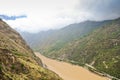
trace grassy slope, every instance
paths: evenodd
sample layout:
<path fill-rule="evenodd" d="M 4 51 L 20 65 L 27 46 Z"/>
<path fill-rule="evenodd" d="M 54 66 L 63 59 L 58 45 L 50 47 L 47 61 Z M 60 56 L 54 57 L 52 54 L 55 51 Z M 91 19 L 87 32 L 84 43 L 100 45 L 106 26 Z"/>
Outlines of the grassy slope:
<path fill-rule="evenodd" d="M 105 72 L 109 74 L 117 77 L 120 78 L 120 19 L 116 19 L 100 28 L 94 31 L 88 35 L 80 39 L 74 41 L 64 46 L 62 49 L 58 50 L 55 51 L 54 49 L 51 51 L 45 53 L 46 56 L 53 58 L 62 60 L 71 62 L 75 64 L 84 65 L 86 63 L 91 64 L 100 71 L 101 71 Z"/>
<path fill-rule="evenodd" d="M 0 79 L 3 80 L 62 80 L 58 75 L 48 70 L 43 68 L 42 65 L 41 61 L 34 55 L 32 51 L 29 47 L 30 46 L 27 46 L 25 42 L 19 34 L 8 26 L 6 23 L 1 20 L 0 21 Z"/>
<path fill-rule="evenodd" d="M 72 41 L 73 40 L 78 39 L 78 38 L 83 36 L 87 34 L 93 30 L 110 21 L 102 21 L 98 22 L 92 21 L 86 21 L 84 22 L 78 23 L 69 25 L 61 29 L 55 30 L 51 30 L 47 31 L 34 34 L 30 34 L 24 33 L 22 34 L 23 36 L 26 40 L 31 46 L 34 50 L 39 50 L 37 51 L 43 52 L 45 51 L 50 52 L 54 50 L 54 51 L 57 50 L 55 51 L 59 50 L 67 44 L 67 43 Z"/>

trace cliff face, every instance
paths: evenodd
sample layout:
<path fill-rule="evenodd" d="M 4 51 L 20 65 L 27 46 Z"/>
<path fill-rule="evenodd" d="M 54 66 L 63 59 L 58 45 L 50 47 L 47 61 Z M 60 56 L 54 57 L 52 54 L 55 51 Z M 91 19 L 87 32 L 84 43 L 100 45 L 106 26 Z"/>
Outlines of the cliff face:
<path fill-rule="evenodd" d="M 42 65 L 41 60 L 40 60 L 35 56 L 33 52 L 23 39 L 20 35 L 20 34 L 16 32 L 16 31 L 9 27 L 9 25 L 4 22 L 5 21 L 0 20 L 0 79 L 5 80 L 61 80 L 56 74 L 52 72 L 41 67 Z"/>

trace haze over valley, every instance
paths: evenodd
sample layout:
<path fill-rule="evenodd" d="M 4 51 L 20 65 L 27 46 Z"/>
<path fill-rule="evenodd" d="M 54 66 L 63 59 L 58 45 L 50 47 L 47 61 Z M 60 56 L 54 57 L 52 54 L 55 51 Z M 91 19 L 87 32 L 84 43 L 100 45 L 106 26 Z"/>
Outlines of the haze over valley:
<path fill-rule="evenodd" d="M 5 0 L 0 3 L 0 80 L 120 80 L 120 0 L 62 0 L 21 0 L 13 1 Z"/>

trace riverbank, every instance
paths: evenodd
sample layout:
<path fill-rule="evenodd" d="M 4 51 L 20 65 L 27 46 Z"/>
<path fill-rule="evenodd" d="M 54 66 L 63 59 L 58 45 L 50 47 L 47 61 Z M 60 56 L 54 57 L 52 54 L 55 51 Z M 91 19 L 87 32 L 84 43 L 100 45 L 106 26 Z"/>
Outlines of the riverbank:
<path fill-rule="evenodd" d="M 93 73 L 86 69 L 82 67 L 76 65 L 68 64 L 70 63 L 61 62 L 47 58 L 42 55 L 41 54 L 36 52 L 36 54 L 35 52 L 36 56 L 38 56 L 40 58 L 47 68 L 55 72 L 56 73 L 65 80 L 110 80 L 108 78 L 100 76 L 94 73 Z"/>

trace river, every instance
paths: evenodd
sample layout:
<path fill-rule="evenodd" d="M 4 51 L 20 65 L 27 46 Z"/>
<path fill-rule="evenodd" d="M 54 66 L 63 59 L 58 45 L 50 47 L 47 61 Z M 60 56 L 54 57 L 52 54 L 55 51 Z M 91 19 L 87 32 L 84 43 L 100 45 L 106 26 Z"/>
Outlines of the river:
<path fill-rule="evenodd" d="M 76 65 L 72 65 L 72 64 L 60 61 L 55 60 L 45 57 L 39 53 L 38 52 L 34 53 L 37 55 L 35 56 L 38 56 L 47 67 L 49 70 L 53 71 L 57 74 L 62 78 L 65 80 L 110 80 L 108 78 L 100 76 L 94 73 L 93 73 L 86 69 L 82 67 Z"/>

